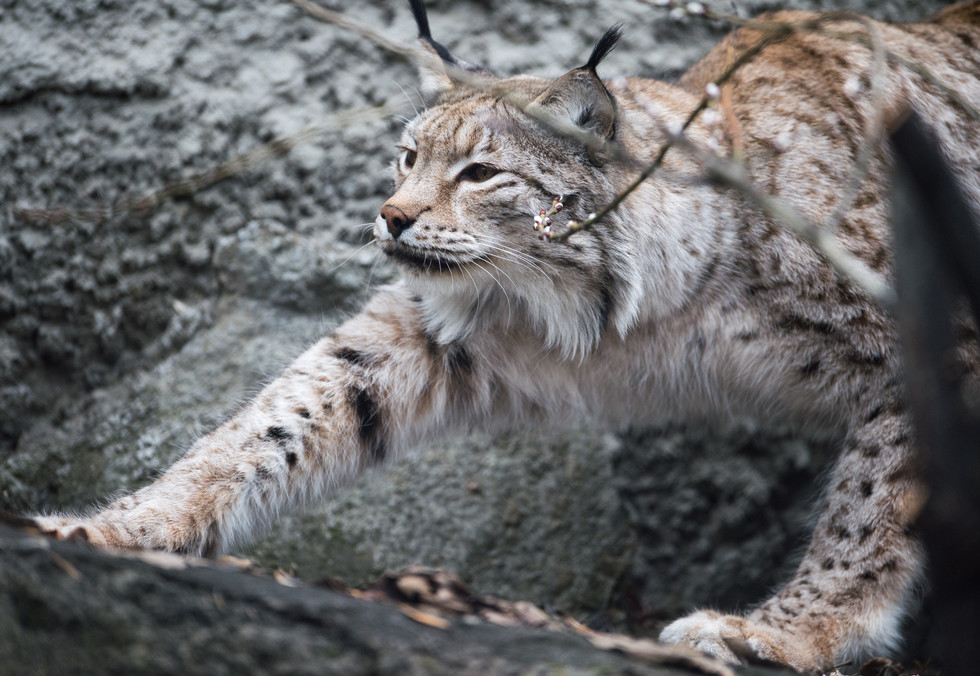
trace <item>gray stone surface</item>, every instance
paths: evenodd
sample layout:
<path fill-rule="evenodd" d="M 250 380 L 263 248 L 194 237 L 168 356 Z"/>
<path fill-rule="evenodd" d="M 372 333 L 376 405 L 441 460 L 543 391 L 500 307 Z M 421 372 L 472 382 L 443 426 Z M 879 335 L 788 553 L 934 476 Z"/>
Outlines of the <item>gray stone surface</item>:
<path fill-rule="evenodd" d="M 27 538 L 0 524 L 0 663 L 5 676 L 38 676 L 70 674 L 338 674 L 437 674 L 474 676 L 524 674 L 579 676 L 614 674 L 682 676 L 693 671 L 676 666 L 654 664 L 613 651 L 596 650 L 584 637 L 539 629 L 499 626 L 456 618 L 441 628 L 414 621 L 391 604 L 355 599 L 341 593 L 304 585 L 297 588 L 235 570 L 152 558 L 150 562 L 107 554 L 74 544 Z M 781 676 L 790 670 L 744 669 L 743 676 Z"/>
<path fill-rule="evenodd" d="M 140 214 L 119 215 L 100 221 L 33 222 L 15 218 L 13 209 L 44 206 L 99 207 L 209 168 L 262 142 L 321 122 L 333 113 L 414 94 L 412 69 L 351 34 L 315 22 L 286 2 L 201 0 L 0 0 L 0 505 L 13 510 L 79 509 L 151 480 L 203 431 L 213 426 L 314 338 L 355 309 L 392 271 L 377 259 L 364 228 L 386 197 L 398 119 L 356 122 L 206 190 Z M 518 435 L 492 439 L 477 434 L 432 445 L 387 473 L 373 475 L 306 515 L 290 518 L 251 552 L 264 563 L 303 574 L 365 581 L 381 570 L 417 562 L 452 568 L 481 592 L 526 598 L 598 623 L 652 630 L 656 622 L 698 604 L 745 606 L 772 586 L 801 542 L 812 480 L 827 457 L 821 446 L 745 423 L 711 432 L 673 429 L 612 435 L 600 430 L 573 430 L 553 443 Z M 433 33 L 462 55 L 505 73 L 524 71 L 553 76 L 581 63 L 600 31 L 618 21 L 628 26 L 624 41 L 603 66 L 603 73 L 674 77 L 721 35 L 720 27 L 667 19 L 660 11 L 628 0 L 475 2 L 430 2 Z M 401 2 L 353 3 L 350 13 L 401 40 L 415 36 L 410 15 Z M 883 18 L 914 18 L 942 4 L 910 1 L 849 3 Z M 771 3 L 739 2 L 742 14 L 776 6 Z M 829 0 L 805 7 L 837 7 Z"/>
<path fill-rule="evenodd" d="M 616 438 L 583 431 L 547 441 L 515 435 L 494 439 L 479 435 L 434 445 L 404 463 L 365 478 L 359 484 L 301 518 L 288 520 L 283 532 L 260 544 L 252 555 L 265 562 L 276 562 L 306 579 L 336 575 L 351 583 L 364 584 L 386 570 L 421 563 L 460 572 L 474 587 L 507 599 L 536 599 L 538 603 L 562 609 L 596 611 L 607 606 L 620 577 L 629 565 L 636 544 L 616 491 L 612 460 L 621 448 Z"/>

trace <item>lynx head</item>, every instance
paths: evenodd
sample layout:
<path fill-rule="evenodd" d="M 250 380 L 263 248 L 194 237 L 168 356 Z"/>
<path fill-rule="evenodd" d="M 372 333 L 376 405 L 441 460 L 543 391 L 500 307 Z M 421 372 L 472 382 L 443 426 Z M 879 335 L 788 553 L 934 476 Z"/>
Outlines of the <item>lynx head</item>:
<path fill-rule="evenodd" d="M 629 238 L 618 235 L 610 225 L 561 244 L 537 240 L 532 218 L 557 195 L 563 195 L 565 208 L 555 221 L 586 218 L 616 194 L 610 164 L 579 142 L 554 133 L 499 93 L 511 92 L 551 115 L 609 139 L 617 134 L 616 102 L 596 74 L 596 67 L 620 37 L 618 27 L 610 30 L 599 40 L 586 64 L 553 81 L 527 76 L 496 79 L 488 71 L 457 59 L 432 39 L 421 1 L 412 0 L 422 43 L 445 67 L 423 68 L 421 76 L 427 107 L 404 128 L 395 167 L 395 192 L 384 204 L 373 231 L 380 248 L 401 267 L 408 282 L 421 298 L 430 330 L 440 341 L 451 341 L 495 322 L 522 324 L 541 336 L 544 347 L 560 349 L 566 356 L 583 355 L 592 349 L 608 325 L 624 334 L 635 318 L 640 275 L 631 255 Z M 452 79 L 457 70 L 485 77 L 492 87 L 474 87 Z"/>

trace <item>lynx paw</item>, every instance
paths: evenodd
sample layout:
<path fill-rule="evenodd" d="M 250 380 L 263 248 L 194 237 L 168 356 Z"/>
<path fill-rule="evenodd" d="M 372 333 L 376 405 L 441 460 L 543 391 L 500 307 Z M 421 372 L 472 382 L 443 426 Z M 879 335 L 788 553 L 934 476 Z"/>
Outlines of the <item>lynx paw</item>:
<path fill-rule="evenodd" d="M 665 643 L 690 645 L 701 652 L 732 664 L 741 664 L 745 646 L 760 659 L 788 665 L 800 670 L 815 669 L 814 657 L 807 648 L 791 635 L 741 617 L 721 614 L 713 611 L 699 611 L 673 622 L 662 631 L 658 640 Z M 736 655 L 737 646 L 743 646 Z"/>
<path fill-rule="evenodd" d="M 127 545 L 114 529 L 100 527 L 91 522 L 81 518 L 57 516 L 37 516 L 32 519 L 36 527 L 44 534 L 65 541 L 84 541 L 101 548 L 125 548 L 133 545 Z"/>

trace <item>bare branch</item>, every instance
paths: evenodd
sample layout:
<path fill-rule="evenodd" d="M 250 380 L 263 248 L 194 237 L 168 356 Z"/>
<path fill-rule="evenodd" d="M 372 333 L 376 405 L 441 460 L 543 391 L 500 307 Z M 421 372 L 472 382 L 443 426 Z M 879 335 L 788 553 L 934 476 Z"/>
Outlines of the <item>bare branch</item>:
<path fill-rule="evenodd" d="M 742 166 L 702 149 L 698 149 L 711 179 L 744 192 L 747 197 L 780 223 L 798 233 L 843 274 L 886 304 L 892 302 L 893 291 L 881 277 L 841 247 L 832 235 L 849 210 L 863 182 L 883 126 L 882 113 L 888 64 L 902 66 L 938 89 L 943 95 L 980 122 L 980 111 L 926 68 L 890 51 L 874 23 L 851 11 L 828 12 L 802 22 L 785 22 L 742 18 L 713 11 L 701 4 L 644 0 L 650 4 L 725 22 L 763 34 L 757 42 L 737 55 L 713 83 L 719 90 L 725 114 L 730 118 L 734 116 L 725 100 L 726 86 L 737 72 L 770 45 L 784 41 L 798 32 L 817 32 L 830 38 L 864 44 L 872 53 L 870 97 L 872 112 L 842 195 L 826 228 L 818 228 L 784 203 L 752 186 Z M 549 231 L 544 237 L 557 243 L 568 239 L 574 233 L 588 228 L 612 212 L 661 166 L 672 145 L 681 141 L 690 152 L 692 147 L 682 134 L 717 96 L 705 94 L 680 127 L 669 134 L 652 161 L 645 163 L 630 154 L 619 144 L 596 135 L 544 111 L 527 98 L 505 88 L 498 79 L 454 67 L 417 45 L 400 43 L 362 23 L 307 0 L 289 0 L 315 18 L 353 32 L 397 56 L 431 68 L 442 69 L 454 82 L 478 91 L 487 91 L 511 104 L 556 133 L 574 139 L 592 151 L 600 152 L 613 160 L 638 170 L 637 176 L 605 206 L 582 222 L 570 221 L 562 232 Z M 148 194 L 122 198 L 109 207 L 90 209 L 22 209 L 14 212 L 16 217 L 47 223 L 56 223 L 71 220 L 100 221 L 122 212 L 148 210 L 169 199 L 195 193 L 270 158 L 285 154 L 297 145 L 356 120 L 389 115 L 400 109 L 391 99 L 380 106 L 337 113 L 329 124 L 312 127 L 253 149 L 204 172 L 170 184 Z M 827 23 L 853 21 L 861 23 L 866 32 L 841 31 L 828 28 Z"/>
<path fill-rule="evenodd" d="M 401 97 L 394 97 L 380 105 L 348 110 L 335 114 L 323 124 L 306 128 L 293 135 L 278 138 L 253 148 L 207 170 L 168 184 L 157 190 L 140 195 L 124 196 L 107 206 L 90 208 L 49 207 L 15 209 L 12 215 L 20 220 L 47 225 L 54 225 L 68 222 L 85 223 L 101 223 L 124 213 L 145 212 L 171 199 L 191 195 L 272 158 L 284 155 L 294 148 L 319 136 L 342 129 L 353 123 L 385 118 L 404 109 L 405 104 Z"/>
<path fill-rule="evenodd" d="M 900 66 L 908 70 L 937 89 L 952 103 L 958 107 L 975 121 L 980 123 L 980 110 L 972 104 L 953 87 L 943 82 L 937 75 L 921 64 L 888 50 L 886 53 L 889 63 Z M 827 30 L 824 34 L 835 39 L 860 43 L 867 47 L 872 47 L 868 37 L 864 34 L 849 32 L 843 32 Z"/>
<path fill-rule="evenodd" d="M 416 45 L 401 43 L 390 38 L 362 23 L 352 19 L 342 13 L 330 10 L 307 0 L 289 0 L 294 4 L 319 20 L 332 24 L 355 33 L 365 38 L 389 52 L 409 60 L 420 62 L 433 67 L 439 67 L 442 63 L 441 59 Z"/>
<path fill-rule="evenodd" d="M 609 203 L 599 211 L 580 222 L 573 221 L 568 223 L 565 230 L 551 235 L 550 241 L 563 241 L 576 232 L 587 229 L 617 208 L 621 203 L 659 168 L 673 142 L 669 137 L 667 142 L 662 145 L 654 160 L 647 165 L 632 182 Z M 772 31 L 743 52 L 715 79 L 714 84 L 720 87 L 726 84 L 738 70 L 755 58 L 766 47 L 789 38 L 796 32 L 812 25 L 817 25 L 829 20 L 821 16 L 816 19 L 796 24 L 790 23 L 768 22 L 773 25 Z M 679 131 L 684 132 L 709 104 L 713 97 L 705 94 L 683 123 Z"/>
<path fill-rule="evenodd" d="M 345 15 L 323 8 L 308 0 L 289 0 L 317 19 L 354 31 L 389 52 L 423 66 L 445 72 L 454 82 L 478 91 L 488 92 L 511 104 L 557 133 L 580 142 L 590 150 L 604 153 L 613 160 L 640 166 L 637 160 L 624 151 L 620 146 L 567 121 L 559 118 L 536 106 L 533 101 L 501 85 L 499 80 L 486 75 L 458 68 L 420 47 L 398 42 Z"/>
<path fill-rule="evenodd" d="M 840 273 L 866 291 L 885 306 L 890 308 L 895 302 L 895 292 L 883 276 L 869 268 L 864 262 L 842 247 L 829 230 L 810 221 L 784 201 L 770 195 L 754 185 L 742 165 L 698 147 L 681 134 L 674 134 L 674 143 L 682 147 L 704 163 L 706 173 L 715 182 L 733 188 L 752 202 L 776 222 L 800 236 L 824 257 L 826 261 Z"/>
<path fill-rule="evenodd" d="M 873 21 L 862 17 L 861 22 L 868 32 L 871 46 L 872 59 L 870 70 L 869 84 L 870 113 L 867 118 L 864 133 L 842 193 L 832 214 L 828 220 L 826 228 L 829 233 L 834 234 L 850 209 L 866 178 L 869 165 L 876 148 L 882 139 L 884 124 L 885 97 L 888 74 L 888 51 L 879 27 Z"/>

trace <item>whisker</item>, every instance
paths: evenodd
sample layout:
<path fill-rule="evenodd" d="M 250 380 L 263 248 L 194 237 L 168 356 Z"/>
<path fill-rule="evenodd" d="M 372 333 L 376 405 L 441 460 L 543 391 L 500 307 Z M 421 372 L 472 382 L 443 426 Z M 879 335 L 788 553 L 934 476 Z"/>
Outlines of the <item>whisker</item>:
<path fill-rule="evenodd" d="M 513 278 L 500 266 L 495 263 L 491 260 L 485 259 L 488 264 L 507 278 L 514 287 L 517 287 L 517 284 Z"/>
<path fill-rule="evenodd" d="M 473 285 L 474 291 L 477 296 L 477 310 L 479 310 L 483 299 L 483 295 L 480 290 L 479 286 L 471 270 L 466 267 L 459 268 L 464 271 L 469 277 L 471 282 Z"/>
<path fill-rule="evenodd" d="M 480 277 L 479 273 L 471 268 L 459 268 L 467 273 L 476 301 L 474 312 L 478 313 L 484 302 L 487 293 L 487 289 L 481 285 Z"/>
<path fill-rule="evenodd" d="M 559 274 L 558 270 L 552 264 L 542 260 L 524 251 L 513 248 L 497 242 L 491 242 L 485 239 L 473 237 L 476 242 L 488 248 L 496 255 L 498 251 L 503 252 L 510 256 L 499 256 L 516 264 L 524 263 L 530 271 L 532 270 L 547 277 L 547 275 L 544 271 L 544 265 L 555 275 Z"/>
<path fill-rule="evenodd" d="M 392 81 L 400 90 L 408 101 L 417 117 L 419 115 L 419 111 L 414 102 L 408 95 L 404 88 L 396 81 L 392 80 Z M 406 123 L 410 120 L 406 119 Z"/>
<path fill-rule="evenodd" d="M 376 268 L 378 264 L 383 258 L 380 250 L 376 250 L 374 255 L 374 259 L 372 263 L 371 267 L 369 271 L 368 282 L 367 287 L 371 287 L 373 283 L 373 277 L 375 273 Z"/>
<path fill-rule="evenodd" d="M 547 265 L 553 272 L 558 273 L 557 269 L 552 264 L 522 250 L 511 247 L 501 244 L 492 244 L 497 248 L 520 258 L 534 263 L 538 265 Z"/>
<path fill-rule="evenodd" d="M 491 249 L 491 253 L 498 259 L 512 263 L 530 272 L 543 276 L 547 278 L 548 276 L 539 262 L 534 259 L 529 257 L 525 258 L 521 258 L 518 254 L 501 250 L 496 250 Z M 553 273 L 557 271 L 552 268 Z"/>
<path fill-rule="evenodd" d="M 349 229 L 364 229 L 373 228 L 376 222 L 372 221 L 367 223 L 353 225 L 345 226 Z"/>
<path fill-rule="evenodd" d="M 420 103 L 424 103 L 424 96 L 423 96 L 418 88 L 411 84 L 406 85 L 412 90 L 415 92 L 419 99 Z"/>
<path fill-rule="evenodd" d="M 517 253 L 509 253 L 506 251 L 494 251 L 492 248 L 489 253 L 480 255 L 482 259 L 489 260 L 491 255 L 498 260 L 508 262 L 526 271 L 542 277 L 549 281 L 552 277 L 539 264 L 534 258 L 528 258 L 521 259 Z"/>
<path fill-rule="evenodd" d="M 506 290 L 498 278 L 489 270 L 488 270 L 481 265 L 479 260 L 474 260 L 473 263 L 485 271 L 494 281 L 500 289 L 505 300 L 506 300 L 508 309 L 508 315 L 512 316 L 511 299 L 511 294 L 508 294 Z M 484 260 L 486 262 L 493 268 L 501 272 L 504 272 L 498 267 L 493 265 L 492 262 Z M 509 280 L 513 283 L 513 279 Z"/>
<path fill-rule="evenodd" d="M 345 259 L 328 270 L 327 273 L 328 274 L 332 273 L 346 264 L 367 247 L 374 244 L 374 240 L 372 240 L 360 246 L 356 249 L 348 256 Z"/>

